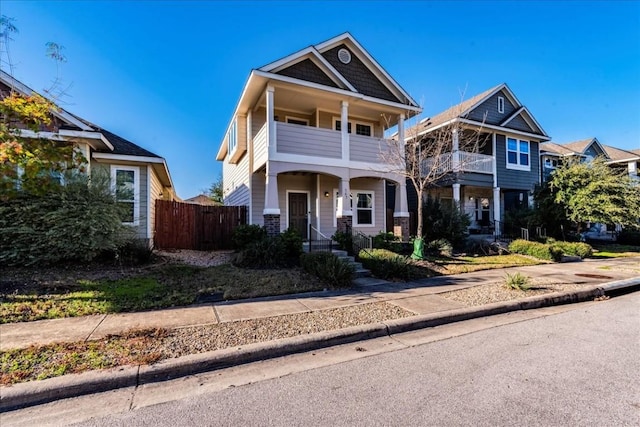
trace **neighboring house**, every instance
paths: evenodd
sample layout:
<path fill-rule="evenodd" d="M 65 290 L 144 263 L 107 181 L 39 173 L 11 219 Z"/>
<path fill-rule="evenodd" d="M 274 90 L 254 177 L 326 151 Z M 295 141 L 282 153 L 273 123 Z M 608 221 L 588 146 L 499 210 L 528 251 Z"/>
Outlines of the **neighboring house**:
<path fill-rule="evenodd" d="M 386 229 L 385 187 L 387 180 L 396 183 L 397 202 L 394 217 L 397 233 L 408 239 L 409 215 L 406 198 L 406 181 L 400 176 L 382 171 L 388 170 L 379 154 L 388 147 L 382 135 L 388 127 L 398 126 L 399 133 L 404 135 L 404 119 L 406 114 L 413 115 L 421 111 L 417 104 L 350 34 L 345 33 L 322 43 L 306 48 L 251 72 L 226 130 L 216 158 L 223 163 L 223 192 L 225 205 L 249 205 L 249 223 L 265 226 L 271 236 L 291 227 L 297 230 L 304 239 L 309 238 L 309 231 L 329 237 L 337 230 L 346 231 L 352 228 L 370 235 Z"/>
<path fill-rule="evenodd" d="M 629 176 L 633 179 L 640 180 L 640 149 L 634 150 L 624 150 L 614 147 L 602 144 L 595 137 L 563 144 L 549 142 L 542 144 L 540 149 L 541 161 L 541 172 L 543 181 L 547 181 L 554 169 L 567 158 L 572 158 L 579 159 L 583 161 L 589 161 L 597 157 L 602 157 L 613 168 L 626 170 Z"/>
<path fill-rule="evenodd" d="M 102 171 L 109 176 L 119 202 L 127 207 L 123 222 L 136 230 L 136 236 L 141 239 L 147 239 L 151 245 L 153 240 L 155 213 L 155 203 L 156 199 L 172 200 L 176 198 L 172 181 L 165 159 L 125 139 L 76 116 L 58 107 L 52 114 L 52 124 L 46 129 L 36 132 L 20 130 L 22 136 L 48 139 L 57 143 L 70 144 L 88 160 L 87 173 Z M 32 96 L 37 93 L 0 69 L 0 94 L 3 98 L 13 91 L 25 96 Z"/>
<path fill-rule="evenodd" d="M 201 194 L 194 197 L 184 200 L 184 202 L 194 204 L 210 206 L 218 206 L 222 204 L 220 203 L 215 201 L 205 194 Z"/>
<path fill-rule="evenodd" d="M 549 181 L 553 171 L 561 164 L 569 159 L 576 159 L 580 161 L 588 162 L 598 157 L 602 157 L 610 167 L 620 171 L 625 171 L 633 179 L 640 183 L 640 149 L 634 150 L 624 150 L 601 143 L 594 137 L 563 144 L 549 142 L 541 144 L 540 150 L 541 164 L 541 174 L 543 182 Z M 586 233 L 586 237 L 593 238 L 614 238 L 612 232 L 621 230 L 623 226 L 611 224 L 587 224 L 591 227 Z"/>
<path fill-rule="evenodd" d="M 462 131 L 479 132 L 479 140 L 484 142 L 475 153 L 458 151 L 452 140 L 449 165 L 451 173 L 438 187 L 430 190 L 429 194 L 444 200 L 454 200 L 472 219 L 470 231 L 488 231 L 495 222 L 503 222 L 504 213 L 529 205 L 533 191 L 540 182 L 539 169 L 539 144 L 550 139 L 528 109 L 517 98 L 506 84 L 501 84 L 428 119 L 424 119 L 413 128 L 407 131 L 407 137 L 422 138 L 426 140 L 441 128 L 457 123 L 462 127 Z M 417 202 L 415 194 L 410 199 L 410 209 L 415 211 Z"/>

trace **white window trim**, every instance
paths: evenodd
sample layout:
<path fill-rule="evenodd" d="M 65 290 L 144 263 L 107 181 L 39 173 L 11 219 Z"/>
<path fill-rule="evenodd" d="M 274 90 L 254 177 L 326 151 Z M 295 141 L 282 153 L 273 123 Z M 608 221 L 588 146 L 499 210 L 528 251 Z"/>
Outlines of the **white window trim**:
<path fill-rule="evenodd" d="M 504 97 L 500 96 L 498 96 L 497 99 L 497 107 L 498 113 L 504 114 Z"/>
<path fill-rule="evenodd" d="M 290 124 L 294 124 L 289 122 L 290 119 L 306 123 L 306 126 L 309 126 L 309 120 L 304 118 L 293 116 L 285 116 L 285 123 Z"/>
<path fill-rule="evenodd" d="M 351 125 L 351 131 L 350 135 L 354 135 L 366 137 L 368 136 L 364 135 L 359 135 L 356 133 L 356 125 L 360 124 L 361 125 L 369 126 L 371 129 L 371 138 L 375 137 L 375 128 L 374 123 L 359 120 L 355 120 L 349 119 L 348 121 Z M 336 127 L 337 122 L 341 122 L 341 117 L 333 116 L 332 121 L 332 130 L 337 130 Z"/>
<path fill-rule="evenodd" d="M 140 168 L 136 166 L 111 165 L 111 181 L 112 189 L 115 197 L 116 191 L 116 174 L 118 170 L 129 171 L 134 171 L 134 208 L 133 212 L 134 218 L 133 222 L 123 222 L 124 225 L 138 226 L 140 222 Z"/>
<path fill-rule="evenodd" d="M 232 158 L 238 146 L 237 122 L 237 117 L 231 125 L 229 131 L 227 135 L 227 146 L 228 156 Z"/>
<path fill-rule="evenodd" d="M 505 136 L 505 158 L 506 168 L 513 170 L 530 171 L 531 169 L 532 158 L 531 147 L 531 141 L 521 139 L 508 136 Z M 529 147 L 529 152 L 527 153 L 529 157 L 529 165 L 520 165 L 520 142 L 526 142 Z M 509 152 L 508 145 L 509 139 L 514 139 L 516 142 L 516 156 L 517 164 L 509 163 Z"/>
<path fill-rule="evenodd" d="M 375 215 L 376 210 L 375 197 L 375 190 L 363 190 L 351 189 L 350 198 L 350 208 L 353 213 L 352 216 L 352 222 L 353 226 L 364 228 L 366 227 L 371 228 L 375 227 L 376 220 Z M 354 209 L 353 204 L 353 194 L 357 194 L 360 193 L 365 193 L 371 195 L 372 203 L 372 224 L 359 224 L 357 221 L 357 205 Z M 336 210 L 338 195 L 338 189 L 334 187 L 333 192 L 333 203 L 332 207 L 333 215 L 333 226 L 337 228 L 337 208 Z"/>

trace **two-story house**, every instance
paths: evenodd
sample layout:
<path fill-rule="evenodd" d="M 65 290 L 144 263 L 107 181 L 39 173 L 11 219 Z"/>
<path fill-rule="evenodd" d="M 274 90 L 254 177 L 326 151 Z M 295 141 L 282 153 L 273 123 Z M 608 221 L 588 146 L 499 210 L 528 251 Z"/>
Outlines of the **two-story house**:
<path fill-rule="evenodd" d="M 73 146 L 76 151 L 81 154 L 86 161 L 84 168 L 85 173 L 90 174 L 102 173 L 109 177 L 117 200 L 125 208 L 122 219 L 123 223 L 133 228 L 137 238 L 145 240 L 152 246 L 155 226 L 155 203 L 156 199 L 173 200 L 177 198 L 166 160 L 150 151 L 79 117 L 58 106 L 51 111 L 51 124 L 37 132 L 23 128 L 17 130 L 22 137 L 48 140 L 53 144 Z M 25 96 L 37 95 L 37 92 L 0 69 L 0 97 L 4 98 L 13 92 Z M 16 123 L 15 127 L 20 128 L 22 124 Z"/>
<path fill-rule="evenodd" d="M 503 223 L 504 213 L 529 205 L 533 190 L 540 181 L 539 154 L 539 144 L 550 139 L 537 121 L 506 84 L 500 84 L 430 118 L 421 120 L 416 126 L 407 131 L 407 138 L 421 138 L 428 142 L 429 137 L 445 126 L 457 125 L 461 132 L 476 133 L 479 144 L 472 153 L 458 147 L 457 137 L 451 136 L 451 151 L 442 155 L 438 167 L 449 167 L 450 174 L 440 183 L 429 190 L 429 194 L 442 200 L 450 199 L 456 202 L 472 219 L 470 231 L 490 232 L 490 225 Z M 415 197 L 410 197 L 410 209 L 415 210 L 417 201 Z M 441 160 L 448 155 L 448 162 Z"/>
<path fill-rule="evenodd" d="M 578 159 L 582 161 L 589 161 L 597 157 L 602 157 L 611 167 L 619 170 L 624 169 L 632 179 L 640 180 L 640 149 L 636 150 L 625 150 L 610 146 L 600 143 L 596 137 L 562 144 L 551 142 L 542 143 L 540 148 L 541 162 L 541 175 L 543 181 L 547 181 L 555 168 L 567 158 Z"/>
<path fill-rule="evenodd" d="M 407 93 L 348 32 L 319 44 L 308 47 L 251 72 L 230 120 L 216 158 L 223 163 L 224 205 L 249 205 L 249 223 L 265 226 L 269 234 L 273 235 L 291 227 L 308 239 L 310 232 L 326 236 L 352 228 L 370 235 L 386 229 L 385 188 L 387 181 L 396 183 L 396 207 L 393 218 L 397 233 L 408 239 L 409 216 L 404 177 L 389 172 L 381 155 L 389 146 L 383 135 L 386 128 L 397 126 L 399 134 L 404 135 L 404 116 L 418 114 L 422 110 Z"/>

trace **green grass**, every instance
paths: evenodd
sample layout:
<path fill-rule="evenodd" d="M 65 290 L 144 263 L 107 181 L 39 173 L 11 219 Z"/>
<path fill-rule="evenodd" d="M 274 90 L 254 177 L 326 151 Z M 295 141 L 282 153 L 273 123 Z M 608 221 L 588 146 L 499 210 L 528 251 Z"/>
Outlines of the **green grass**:
<path fill-rule="evenodd" d="M 431 259 L 435 264 L 439 265 L 442 269 L 441 273 L 447 275 L 458 274 L 491 269 L 498 269 L 512 267 L 534 265 L 545 263 L 546 262 L 517 254 L 510 255 L 482 256 L 473 257 L 439 258 Z"/>
<path fill-rule="evenodd" d="M 627 257 L 640 256 L 640 246 L 624 245 L 612 244 L 610 245 L 594 246 L 594 252 L 591 258 L 612 258 Z"/>
<path fill-rule="evenodd" d="M 168 265 L 156 267 L 135 276 L 115 280 L 99 279 L 90 280 L 79 277 L 67 278 L 63 286 L 46 283 L 35 284 L 26 288 L 0 294 L 0 323 L 7 323 L 29 321 L 96 314 L 131 312 L 186 305 L 198 302 L 198 296 L 221 293 L 224 299 L 237 299 L 294 293 L 325 289 L 327 285 L 298 268 L 277 270 L 254 270 L 237 268 L 230 264 L 226 264 L 216 267 L 204 268 L 181 265 Z"/>
<path fill-rule="evenodd" d="M 163 329 L 130 331 L 123 335 L 112 335 L 100 340 L 84 342 L 66 343 L 58 343 L 4 351 L 0 352 L 0 385 L 6 385 L 35 380 L 40 380 L 63 375 L 91 370 L 110 368 L 125 365 L 154 363 L 162 358 L 161 354 L 154 349 L 154 343 L 166 336 L 167 331 Z"/>

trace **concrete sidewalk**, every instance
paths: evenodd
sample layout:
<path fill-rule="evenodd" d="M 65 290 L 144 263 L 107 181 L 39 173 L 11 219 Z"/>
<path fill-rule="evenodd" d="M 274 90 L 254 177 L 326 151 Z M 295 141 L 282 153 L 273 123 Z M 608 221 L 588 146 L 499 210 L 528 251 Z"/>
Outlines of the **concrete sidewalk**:
<path fill-rule="evenodd" d="M 62 399 L 127 387 L 133 387 L 277 357 L 385 336 L 392 336 L 405 332 L 482 317 L 561 304 L 591 300 L 595 297 L 618 291 L 640 288 L 640 258 L 624 258 L 615 260 L 589 261 L 566 264 L 554 264 L 483 271 L 452 276 L 444 276 L 407 283 L 394 283 L 369 278 L 357 279 L 358 288 L 340 292 L 321 292 L 201 305 L 139 313 L 107 315 L 0 325 L 0 342 L 3 350 L 56 341 L 73 341 L 99 338 L 107 334 L 121 332 L 132 328 L 161 327 L 173 328 L 313 311 L 374 302 L 387 301 L 417 314 L 411 317 L 258 343 L 165 360 L 151 366 L 130 366 L 70 375 L 0 387 L 0 413 Z M 577 291 L 542 295 L 481 306 L 460 308 L 456 303 L 439 296 L 441 292 L 503 281 L 506 273 L 518 271 L 533 278 L 546 278 L 582 285 Z"/>
<path fill-rule="evenodd" d="M 440 313 L 463 308 L 462 304 L 437 295 L 443 292 L 491 283 L 503 281 L 506 273 L 520 272 L 532 278 L 545 278 L 568 283 L 585 285 L 585 289 L 608 282 L 640 277 L 640 258 L 621 258 L 609 260 L 591 260 L 580 262 L 487 270 L 450 276 L 442 276 L 410 282 L 392 282 L 371 278 L 356 279 L 357 287 L 346 291 L 327 291 L 196 305 L 184 307 L 142 312 L 88 316 L 0 325 L 0 350 L 5 350 L 62 341 L 81 341 L 101 338 L 109 334 L 117 334 L 133 328 L 173 328 L 211 324 L 315 311 L 375 302 L 386 301 L 420 315 Z"/>

